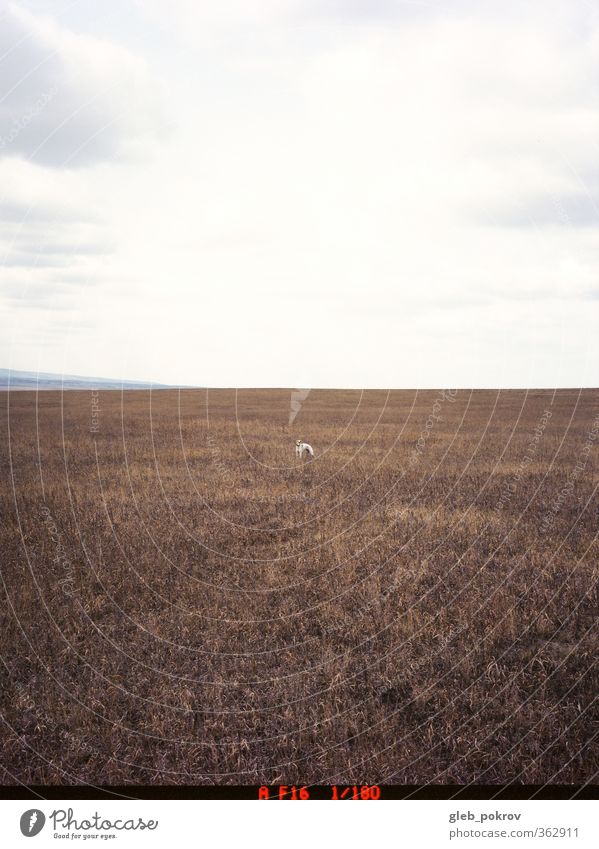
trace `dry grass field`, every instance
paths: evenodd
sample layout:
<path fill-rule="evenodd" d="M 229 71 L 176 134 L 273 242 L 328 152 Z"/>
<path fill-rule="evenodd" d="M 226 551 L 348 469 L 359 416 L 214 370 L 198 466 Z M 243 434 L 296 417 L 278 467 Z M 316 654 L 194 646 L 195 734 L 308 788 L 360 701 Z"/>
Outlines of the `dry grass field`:
<path fill-rule="evenodd" d="M 311 391 L 290 426 L 291 390 L 154 391 L 12 393 L 0 396 L 2 437 L 1 759 L 3 783 L 235 784 L 256 783 L 596 783 L 599 766 L 598 502 L 599 391 Z M 315 446 L 315 461 L 300 462 L 293 453 L 298 436 Z"/>

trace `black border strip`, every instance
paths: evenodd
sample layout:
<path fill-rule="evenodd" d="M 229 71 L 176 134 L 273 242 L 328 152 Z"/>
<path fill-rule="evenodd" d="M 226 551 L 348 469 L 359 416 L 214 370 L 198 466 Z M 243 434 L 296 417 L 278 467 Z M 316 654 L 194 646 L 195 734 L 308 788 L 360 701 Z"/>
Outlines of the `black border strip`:
<path fill-rule="evenodd" d="M 195 786 L 167 785 L 104 785 L 100 786 L 78 785 L 0 785 L 0 799 L 13 800 L 33 798 L 86 800 L 92 799 L 221 800 L 258 800 L 260 785 L 199 785 Z M 380 785 L 380 800 L 418 799 L 423 800 L 515 800 L 537 799 L 542 800 L 599 799 L 599 785 L 538 785 L 509 784 L 499 785 Z M 307 785 L 310 800 L 331 800 L 333 787 L 327 785 Z M 278 786 L 268 786 L 268 799 L 293 799 L 292 786 L 282 787 Z M 340 794 L 346 785 L 337 785 Z"/>

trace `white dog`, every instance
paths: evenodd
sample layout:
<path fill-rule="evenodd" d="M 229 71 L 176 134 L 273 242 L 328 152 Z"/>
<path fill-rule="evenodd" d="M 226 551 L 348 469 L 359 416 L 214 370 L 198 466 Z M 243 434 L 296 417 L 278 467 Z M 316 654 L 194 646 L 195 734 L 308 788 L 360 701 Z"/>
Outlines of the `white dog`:
<path fill-rule="evenodd" d="M 295 450 L 298 457 L 303 457 L 306 453 L 313 457 L 314 457 L 314 453 L 313 448 L 309 444 L 298 439 L 296 442 L 296 446 Z"/>

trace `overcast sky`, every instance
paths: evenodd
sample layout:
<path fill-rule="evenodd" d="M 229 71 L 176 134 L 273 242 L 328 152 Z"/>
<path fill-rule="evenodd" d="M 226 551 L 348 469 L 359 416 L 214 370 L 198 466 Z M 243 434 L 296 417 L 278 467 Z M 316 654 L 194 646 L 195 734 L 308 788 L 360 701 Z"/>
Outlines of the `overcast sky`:
<path fill-rule="evenodd" d="M 489 386 L 598 386 L 599 360 L 599 7 L 594 0 L 463 0 L 419 3 L 396 0 L 89 0 L 0 3 L 0 367 L 215 386 L 388 387 Z"/>

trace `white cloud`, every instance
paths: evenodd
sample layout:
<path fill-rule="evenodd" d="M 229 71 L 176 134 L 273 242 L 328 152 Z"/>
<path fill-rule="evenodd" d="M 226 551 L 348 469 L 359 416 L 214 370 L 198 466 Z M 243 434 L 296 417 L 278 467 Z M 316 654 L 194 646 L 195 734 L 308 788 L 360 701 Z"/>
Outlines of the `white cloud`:
<path fill-rule="evenodd" d="M 95 213 L 97 225 L 80 225 L 79 244 L 110 246 L 110 254 L 73 251 L 74 267 L 100 284 L 73 283 L 63 304 L 73 323 L 69 342 L 55 340 L 54 357 L 69 355 L 65 371 L 217 385 L 543 385 L 595 383 L 599 238 L 597 234 L 599 103 L 597 99 L 599 23 L 584 3 L 486 6 L 463 3 L 396 12 L 398 4 L 346 5 L 281 2 L 211 4 L 176 1 L 138 5 L 136 11 L 166 25 L 158 43 L 153 29 L 144 65 L 162 70 L 177 120 L 172 133 L 141 163 L 122 157 L 48 179 L 49 169 L 14 168 L 8 181 L 11 197 L 35 197 L 40 210 L 59 196 L 65 212 Z M 57 279 L 38 267 L 35 286 Z M 52 322 L 39 313 L 29 313 L 29 323 Z M 92 95 L 104 73 L 88 76 Z M 74 36 L 83 44 L 99 40 L 90 34 Z M 21 348 L 21 366 L 36 368 Z M 85 346 L 91 324 L 97 344 Z M 50 238 L 67 245 L 63 231 Z"/>
<path fill-rule="evenodd" d="M 3 16 L 0 32 L 0 68 L 3 89 L 0 93 L 0 156 L 22 156 L 38 163 L 56 166 L 77 166 L 122 156 L 161 133 L 164 121 L 161 111 L 161 87 L 143 59 L 108 41 L 71 32 L 47 17 L 32 14 L 10 3 Z"/>

